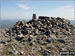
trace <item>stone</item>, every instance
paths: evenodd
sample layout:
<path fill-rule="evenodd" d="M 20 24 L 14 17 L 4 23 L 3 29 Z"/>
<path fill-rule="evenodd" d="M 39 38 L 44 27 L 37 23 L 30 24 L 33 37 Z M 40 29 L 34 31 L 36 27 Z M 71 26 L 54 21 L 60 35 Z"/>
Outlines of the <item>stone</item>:
<path fill-rule="evenodd" d="M 36 48 L 37 51 L 41 51 L 41 47 L 37 45 Z"/>
<path fill-rule="evenodd" d="M 23 26 L 25 23 L 25 21 L 23 19 L 22 22 Z"/>
<path fill-rule="evenodd" d="M 19 34 L 18 37 L 23 37 L 23 34 Z"/>
<path fill-rule="evenodd" d="M 34 45 L 32 44 L 34 43 L 30 43 L 30 46 Z"/>
<path fill-rule="evenodd" d="M 14 53 L 16 56 L 18 53 L 18 51 L 16 49 Z"/>
<path fill-rule="evenodd" d="M 28 33 L 28 31 L 24 30 L 22 31 L 23 35 L 27 35 Z"/>
<path fill-rule="evenodd" d="M 33 24 L 33 27 L 37 28 L 37 24 Z"/>
<path fill-rule="evenodd" d="M 38 43 L 42 45 L 46 45 L 47 43 L 42 40 L 38 40 Z"/>
<path fill-rule="evenodd" d="M 44 32 L 46 31 L 42 28 L 40 28 L 39 31 Z"/>
<path fill-rule="evenodd" d="M 49 19 L 49 17 L 45 16 L 39 16 L 39 19 L 42 19 L 40 20 L 45 19 Z"/>
<path fill-rule="evenodd" d="M 24 53 L 24 51 L 20 51 L 19 53 L 18 51 L 19 55 L 23 55 Z"/>
<path fill-rule="evenodd" d="M 20 33 L 15 39 L 19 41 L 23 39 L 24 38 L 23 34 Z"/>
<path fill-rule="evenodd" d="M 5 44 L 5 41 L 1 40 L 0 39 L 0 44 L 3 44 L 1 43 Z"/>
<path fill-rule="evenodd" d="M 62 39 L 57 40 L 61 43 L 65 43 L 66 42 Z"/>
<path fill-rule="evenodd" d="M 13 54 L 15 52 L 12 50 L 8 50 L 9 54 Z"/>
<path fill-rule="evenodd" d="M 24 25 L 27 27 L 29 27 L 29 25 L 27 24 Z"/>
<path fill-rule="evenodd" d="M 57 39 L 56 35 L 50 35 L 51 38 Z"/>
<path fill-rule="evenodd" d="M 45 34 L 46 35 L 50 35 L 50 31 L 46 31 Z"/>
<path fill-rule="evenodd" d="M 61 51 L 67 52 L 69 51 L 65 48 L 61 48 Z"/>
<path fill-rule="evenodd" d="M 48 38 L 47 41 L 49 43 L 55 42 L 57 40 L 54 38 Z"/>
<path fill-rule="evenodd" d="M 32 41 L 33 38 L 29 37 L 28 40 L 28 41 Z"/>
<path fill-rule="evenodd" d="M 35 34 L 39 34 L 39 32 L 37 28 L 35 31 Z"/>
<path fill-rule="evenodd" d="M 44 50 L 43 53 L 44 56 L 47 55 L 51 54 L 50 53 L 50 51 L 48 50 Z"/>

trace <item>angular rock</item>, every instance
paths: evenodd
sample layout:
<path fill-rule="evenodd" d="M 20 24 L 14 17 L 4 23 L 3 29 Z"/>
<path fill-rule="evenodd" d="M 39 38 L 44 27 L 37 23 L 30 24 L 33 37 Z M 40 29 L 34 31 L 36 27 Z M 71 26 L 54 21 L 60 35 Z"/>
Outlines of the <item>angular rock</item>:
<path fill-rule="evenodd" d="M 46 56 L 44 55 L 49 55 L 50 53 L 50 51 L 48 50 L 44 50 L 43 55 Z"/>
<path fill-rule="evenodd" d="M 57 40 L 61 43 L 65 43 L 66 42 L 62 39 Z"/>
<path fill-rule="evenodd" d="M 50 31 L 46 31 L 45 34 L 46 35 L 50 35 Z"/>
<path fill-rule="evenodd" d="M 23 34 L 19 34 L 15 39 L 19 41 L 23 39 L 24 38 Z"/>

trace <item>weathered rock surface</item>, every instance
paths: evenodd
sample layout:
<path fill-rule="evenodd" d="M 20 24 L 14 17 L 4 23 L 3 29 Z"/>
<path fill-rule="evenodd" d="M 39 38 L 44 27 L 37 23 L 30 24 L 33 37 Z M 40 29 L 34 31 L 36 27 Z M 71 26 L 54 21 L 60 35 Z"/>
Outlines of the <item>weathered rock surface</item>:
<path fill-rule="evenodd" d="M 37 20 L 33 19 L 27 22 L 26 23 L 23 19 L 23 21 L 19 21 L 13 26 L 12 27 L 12 41 L 8 41 L 10 40 L 10 30 L 9 32 L 10 27 L 4 30 L 1 30 L 0 33 L 0 49 L 4 51 L 0 51 L 0 55 L 19 55 L 34 56 L 44 56 L 57 55 L 61 55 L 58 53 L 62 50 L 65 51 L 63 50 L 70 51 L 75 51 L 75 34 L 74 36 L 75 29 L 74 31 L 75 27 L 71 24 L 70 25 L 70 21 L 66 19 L 58 17 L 57 18 L 44 16 L 39 16 L 39 18 Z M 36 18 L 35 13 L 33 17 Z"/>

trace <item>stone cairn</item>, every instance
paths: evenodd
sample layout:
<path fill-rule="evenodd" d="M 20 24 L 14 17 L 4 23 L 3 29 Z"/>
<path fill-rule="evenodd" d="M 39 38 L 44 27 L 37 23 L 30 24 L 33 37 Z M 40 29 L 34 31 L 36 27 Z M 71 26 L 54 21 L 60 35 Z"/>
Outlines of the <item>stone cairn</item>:
<path fill-rule="evenodd" d="M 23 21 L 25 20 L 21 21 L 19 21 L 16 23 L 17 24 L 12 27 L 12 32 L 14 33 L 15 31 L 15 34 L 19 35 L 17 34 L 22 33 L 24 35 L 30 34 L 34 35 L 38 34 L 36 35 L 42 34 L 46 34 L 44 35 L 50 36 L 50 34 L 55 34 L 56 36 L 61 35 L 59 34 L 70 36 L 68 35 L 73 35 L 73 32 L 72 32 L 74 28 L 74 27 L 71 23 L 70 25 L 70 21 L 66 19 L 58 17 L 57 18 L 44 16 L 38 16 L 40 17 L 36 20 L 35 21 L 36 17 L 36 14 L 33 14 L 33 16 L 32 20 L 31 20 L 27 22 Z"/>
<path fill-rule="evenodd" d="M 57 55 L 61 52 L 59 51 L 74 51 L 73 45 L 75 41 L 74 38 L 75 40 L 74 35 L 75 30 L 74 32 L 75 27 L 71 24 L 69 20 L 63 18 L 57 17 L 58 18 L 53 17 L 43 16 L 39 16 L 38 19 L 37 18 L 36 17 L 36 14 L 33 14 L 33 16 L 32 20 L 31 20 L 27 22 L 23 20 L 24 21 L 20 21 L 16 22 L 17 23 L 13 26 L 12 27 L 12 32 L 11 30 L 12 34 L 13 35 L 8 34 L 12 37 L 12 40 L 16 39 L 15 40 L 20 42 L 19 44 L 23 43 L 25 45 L 22 45 L 26 48 L 29 48 L 24 50 L 28 51 L 28 50 L 30 51 L 26 53 L 25 51 L 25 54 L 23 53 L 20 54 L 24 55 L 26 54 L 27 55 L 31 54 L 29 55 L 35 55 L 33 56 L 38 55 L 36 56 L 42 55 L 46 55 L 44 56 L 49 55 Z M 10 31 L 8 30 L 5 32 L 10 33 Z M 35 20 L 36 18 L 38 20 L 36 20 Z M 19 46 L 16 47 L 19 48 Z"/>

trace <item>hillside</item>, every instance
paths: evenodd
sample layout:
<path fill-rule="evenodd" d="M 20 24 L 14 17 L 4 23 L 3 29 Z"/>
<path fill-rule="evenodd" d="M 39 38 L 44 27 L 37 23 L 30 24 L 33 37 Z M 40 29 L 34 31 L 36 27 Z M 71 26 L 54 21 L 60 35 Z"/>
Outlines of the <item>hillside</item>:
<path fill-rule="evenodd" d="M 11 55 L 9 56 L 15 55 L 30 56 L 47 56 L 54 55 L 52 56 L 56 55 L 58 56 L 58 55 L 60 56 L 61 55 L 61 51 L 66 52 L 64 51 L 69 52 L 69 51 L 71 52 L 75 51 L 75 50 L 74 46 L 75 48 L 74 42 L 75 44 L 75 34 L 74 36 L 75 30 L 74 31 L 75 27 L 71 24 L 70 25 L 70 21 L 66 19 L 58 17 L 57 18 L 45 16 L 39 16 L 38 20 L 35 15 L 34 13 L 33 18 L 33 19 L 27 22 L 23 20 L 24 21 L 20 21 L 16 22 L 17 23 L 12 26 L 0 31 L 0 55 Z M 74 54 L 75 53 L 71 54 L 74 55 Z"/>

